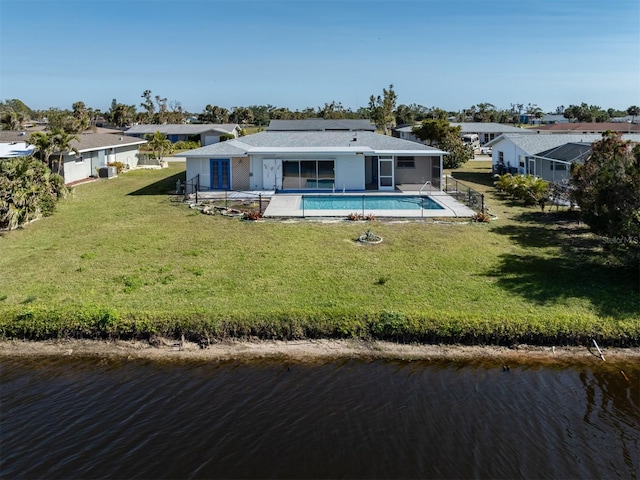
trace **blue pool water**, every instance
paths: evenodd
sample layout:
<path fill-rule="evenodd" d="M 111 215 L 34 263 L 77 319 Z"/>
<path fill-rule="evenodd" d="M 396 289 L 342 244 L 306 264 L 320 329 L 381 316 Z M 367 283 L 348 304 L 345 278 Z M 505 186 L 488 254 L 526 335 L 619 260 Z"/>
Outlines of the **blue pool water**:
<path fill-rule="evenodd" d="M 422 196 L 390 195 L 303 195 L 301 202 L 301 206 L 306 210 L 416 210 L 420 210 L 420 208 L 437 210 L 444 209 L 430 197 Z"/>

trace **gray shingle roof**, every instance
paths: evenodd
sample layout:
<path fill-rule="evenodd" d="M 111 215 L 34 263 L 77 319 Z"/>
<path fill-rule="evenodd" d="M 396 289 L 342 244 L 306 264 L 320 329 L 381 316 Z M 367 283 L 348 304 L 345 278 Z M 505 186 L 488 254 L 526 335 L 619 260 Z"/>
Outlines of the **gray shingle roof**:
<path fill-rule="evenodd" d="M 226 133 L 232 133 L 239 126 L 236 124 L 173 124 L 155 125 L 136 125 L 127 130 L 125 133 L 137 135 L 144 134 L 153 134 L 159 131 L 166 135 L 199 135 L 207 132 Z"/>
<path fill-rule="evenodd" d="M 429 154 L 438 155 L 443 153 L 441 150 L 418 143 L 366 131 L 351 132 L 337 131 L 317 132 L 313 131 L 295 132 L 269 132 L 265 131 L 251 135 L 206 146 L 180 154 L 186 157 L 211 156 L 244 156 L 257 153 L 318 152 L 360 152 L 373 154 L 386 152 L 390 153 L 423 154 Z"/>
<path fill-rule="evenodd" d="M 78 151 L 83 152 L 107 148 L 137 145 L 147 143 L 147 140 L 123 135 L 92 133 L 90 134 L 86 134 L 78 135 L 78 140 L 73 140 L 70 142 L 71 146 L 75 147 Z"/>
<path fill-rule="evenodd" d="M 264 130 L 269 131 L 371 131 L 375 131 L 375 126 L 371 124 L 370 120 L 362 119 L 303 119 L 301 120 L 271 120 L 269 126 Z"/>
<path fill-rule="evenodd" d="M 136 137 L 132 137 L 121 134 L 120 135 L 109 133 L 86 133 L 76 135 L 79 140 L 72 140 L 70 143 L 71 146 L 82 152 L 107 148 L 142 144 L 147 143 L 147 140 L 141 139 Z M 20 132 L 10 131 L 0 131 L 0 142 L 6 143 L 11 142 L 28 142 L 30 136 L 33 132 L 20 135 Z"/>
<path fill-rule="evenodd" d="M 584 143 L 582 142 L 592 143 L 603 138 L 601 134 L 560 134 L 544 133 L 529 135 L 505 133 L 484 145 L 488 147 L 494 147 L 504 140 L 509 140 L 524 151 L 532 155 L 569 143 Z M 626 134 L 621 137 L 625 140 L 630 140 L 634 142 L 640 142 L 640 134 Z"/>

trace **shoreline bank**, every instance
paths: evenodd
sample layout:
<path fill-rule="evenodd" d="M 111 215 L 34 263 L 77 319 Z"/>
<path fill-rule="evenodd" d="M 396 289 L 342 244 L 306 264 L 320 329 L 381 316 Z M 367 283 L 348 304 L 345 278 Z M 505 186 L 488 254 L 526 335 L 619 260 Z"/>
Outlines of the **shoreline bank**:
<path fill-rule="evenodd" d="M 95 340 L 76 340 L 72 339 L 39 341 L 27 341 L 9 340 L 0 341 L 0 357 L 54 357 L 58 356 L 139 359 L 163 361 L 215 361 L 238 360 L 243 361 L 281 359 L 290 362 L 322 362 L 342 359 L 369 360 L 385 359 L 389 360 L 456 361 L 504 364 L 555 365 L 600 364 L 622 361 L 640 361 L 640 348 L 602 348 L 603 360 L 594 346 L 570 347 L 548 347 L 521 345 L 514 347 L 416 344 L 404 344 L 380 341 L 346 340 L 304 340 L 292 341 L 248 340 L 232 340 L 213 343 L 205 347 L 192 342 L 178 342 L 168 339 L 159 338 L 152 343 L 147 341 Z"/>

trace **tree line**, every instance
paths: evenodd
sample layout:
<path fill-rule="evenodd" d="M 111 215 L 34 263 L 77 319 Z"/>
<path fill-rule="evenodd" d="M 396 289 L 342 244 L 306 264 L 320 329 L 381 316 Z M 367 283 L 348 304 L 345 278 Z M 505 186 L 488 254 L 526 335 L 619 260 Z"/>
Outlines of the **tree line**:
<path fill-rule="evenodd" d="M 606 109 L 585 103 L 577 105 L 559 106 L 553 111 L 545 112 L 535 103 L 511 103 L 508 108 L 499 108 L 485 101 L 457 111 L 448 111 L 435 106 L 429 107 L 415 103 L 397 105 L 397 95 L 392 84 L 379 95 L 371 95 L 367 106 L 353 110 L 334 100 L 321 106 L 294 110 L 269 104 L 263 105 L 235 106 L 230 109 L 214 104 L 207 104 L 201 112 L 187 112 L 177 100 L 170 100 L 145 89 L 138 105 L 130 105 L 119 102 L 114 97 L 108 110 L 104 112 L 97 108 L 88 107 L 83 101 L 74 102 L 71 109 L 50 108 L 46 110 L 32 110 L 19 99 L 12 99 L 0 102 L 0 126 L 6 130 L 18 130 L 28 121 L 46 120 L 50 129 L 62 130 L 70 134 L 79 133 L 104 121 L 117 128 L 122 128 L 135 124 L 225 123 L 236 123 L 242 126 L 254 125 L 260 127 L 268 125 L 271 120 L 289 120 L 314 118 L 331 119 L 370 119 L 383 133 L 390 134 L 390 129 L 398 125 L 414 125 L 427 120 L 446 120 L 456 122 L 491 122 L 507 124 L 539 123 L 546 114 L 561 115 L 571 122 L 604 122 L 627 115 L 640 116 L 640 107 L 633 105 L 624 110 L 610 108 Z"/>

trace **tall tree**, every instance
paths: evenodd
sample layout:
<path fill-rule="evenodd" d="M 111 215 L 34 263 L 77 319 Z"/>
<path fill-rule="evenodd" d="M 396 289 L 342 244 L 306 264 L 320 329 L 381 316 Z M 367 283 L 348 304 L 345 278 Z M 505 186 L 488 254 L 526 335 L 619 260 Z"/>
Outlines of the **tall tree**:
<path fill-rule="evenodd" d="M 136 109 L 135 105 L 127 105 L 120 103 L 113 99 L 110 110 L 105 114 L 109 122 L 117 127 L 124 127 L 134 122 L 136 114 Z"/>
<path fill-rule="evenodd" d="M 445 137 L 452 129 L 459 137 L 461 129 L 461 126 L 452 127 L 447 120 L 435 119 L 428 120 L 424 120 L 419 127 L 418 125 L 412 129 L 412 133 L 416 135 L 421 140 L 425 142 L 429 145 L 436 145 L 445 138 Z"/>
<path fill-rule="evenodd" d="M 630 106 L 626 111 L 627 114 L 632 116 L 632 123 L 635 123 L 635 117 L 639 115 L 640 115 L 640 107 L 633 105 L 634 106 Z"/>
<path fill-rule="evenodd" d="M 580 208 L 580 214 L 584 221 L 596 233 L 615 240 L 614 244 L 625 254 L 631 252 L 636 262 L 640 257 L 640 145 L 634 145 L 628 141 L 623 141 L 621 134 L 609 131 L 604 133 L 602 139 L 593 143 L 590 157 L 582 164 L 573 164 L 571 182 L 574 188 L 575 199 Z"/>
<path fill-rule="evenodd" d="M 345 118 L 345 109 L 341 103 L 333 101 L 330 103 L 325 103 L 323 107 L 318 107 L 318 117 L 325 119 L 340 119 Z"/>
<path fill-rule="evenodd" d="M 74 130 L 79 133 L 85 131 L 89 126 L 89 114 L 87 110 L 86 106 L 83 101 L 79 101 L 72 104 L 72 115 L 75 120 Z"/>
<path fill-rule="evenodd" d="M 199 122 L 204 123 L 214 123 L 219 124 L 228 123 L 229 119 L 229 112 L 225 107 L 214 106 L 207 104 L 203 112 L 197 116 Z"/>
<path fill-rule="evenodd" d="M 479 103 L 477 106 L 477 111 L 473 117 L 474 122 L 490 122 L 494 121 L 496 112 L 496 108 L 493 104 L 489 103 Z"/>
<path fill-rule="evenodd" d="M 145 90 L 141 96 L 145 100 L 139 105 L 144 108 L 145 112 L 145 123 L 152 123 L 155 110 L 155 105 L 152 98 L 152 92 L 149 90 Z"/>
<path fill-rule="evenodd" d="M 425 120 L 419 127 L 415 127 L 411 130 L 417 137 L 431 145 L 435 145 L 449 153 L 444 158 L 444 164 L 445 168 L 457 168 L 464 163 L 473 158 L 473 148 L 469 145 L 465 145 L 462 141 L 460 133 L 461 131 L 461 126 L 451 126 L 447 120 Z"/>
<path fill-rule="evenodd" d="M 389 135 L 392 129 L 396 124 L 394 112 L 396 107 L 397 96 L 393 88 L 393 84 L 389 84 L 389 89 L 383 89 L 383 95 L 375 97 L 374 95 L 370 95 L 369 107 L 371 119 L 378 129 L 381 129 L 385 135 Z"/>

